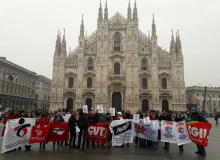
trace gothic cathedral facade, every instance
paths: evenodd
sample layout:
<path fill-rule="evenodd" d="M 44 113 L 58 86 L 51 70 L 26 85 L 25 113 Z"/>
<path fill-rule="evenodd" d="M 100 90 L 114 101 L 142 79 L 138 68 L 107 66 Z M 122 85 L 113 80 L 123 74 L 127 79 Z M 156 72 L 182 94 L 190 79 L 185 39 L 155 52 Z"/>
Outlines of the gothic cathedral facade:
<path fill-rule="evenodd" d="M 58 32 L 53 62 L 53 74 L 52 78 L 50 108 L 53 111 L 64 108 L 72 110 L 80 109 L 84 105 L 95 109 L 97 104 L 102 104 L 106 113 L 112 106 L 120 111 L 127 110 L 134 112 L 139 108 L 144 112 L 151 110 L 161 111 L 163 109 L 175 111 L 185 111 L 186 106 L 185 97 L 184 65 L 180 37 L 178 31 L 175 38 L 172 32 L 170 46 L 170 53 L 158 46 L 157 41 L 156 27 L 154 18 L 153 17 L 151 35 L 146 36 L 139 28 L 139 24 L 136 2 L 132 13 L 129 1 L 127 13 L 127 19 L 118 12 L 109 19 L 108 14 L 107 2 L 105 5 L 104 16 L 101 3 L 100 4 L 97 22 L 97 30 L 87 37 L 84 33 L 84 23 L 83 18 L 81 23 L 78 47 L 67 55 L 65 33 L 64 34 L 62 40 L 59 31 Z"/>

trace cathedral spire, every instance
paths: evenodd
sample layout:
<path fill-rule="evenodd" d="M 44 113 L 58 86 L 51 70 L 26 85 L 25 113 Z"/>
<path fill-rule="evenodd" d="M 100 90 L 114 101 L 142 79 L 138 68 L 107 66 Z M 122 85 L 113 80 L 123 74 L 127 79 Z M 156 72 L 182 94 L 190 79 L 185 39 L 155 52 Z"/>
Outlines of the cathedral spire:
<path fill-rule="evenodd" d="M 59 54 L 60 52 L 60 41 L 59 28 L 58 31 L 56 42 L 55 49 L 55 54 Z"/>
<path fill-rule="evenodd" d="M 130 20 L 131 20 L 131 11 L 130 0 L 129 1 L 127 14 L 127 19 Z"/>
<path fill-rule="evenodd" d="M 102 7 L 101 0 L 100 1 L 100 5 L 98 17 L 98 20 L 101 21 L 103 20 L 103 14 Z"/>
<path fill-rule="evenodd" d="M 154 14 L 153 14 L 152 27 L 152 36 L 156 36 L 156 27 L 154 18 Z"/>
<path fill-rule="evenodd" d="M 135 1 L 133 15 L 133 19 L 136 20 L 137 20 L 138 14 L 137 16 L 137 11 L 136 0 Z"/>
<path fill-rule="evenodd" d="M 107 0 L 106 1 L 105 7 L 104 18 L 106 22 L 108 19 L 108 13 Z"/>
<path fill-rule="evenodd" d="M 84 26 L 83 13 L 82 16 L 82 20 L 80 30 L 80 36 L 84 36 Z"/>
<path fill-rule="evenodd" d="M 180 42 L 179 30 L 177 30 L 178 35 L 178 39 L 177 37 L 178 41 L 177 45 L 178 51 L 178 52 L 182 52 L 181 41 Z"/>
<path fill-rule="evenodd" d="M 66 57 L 67 53 L 66 50 L 66 46 L 65 33 L 65 28 L 64 31 L 62 42 L 62 47 L 61 45 L 62 49 L 62 55 L 65 55 Z"/>
<path fill-rule="evenodd" d="M 63 40 L 62 38 L 62 43 L 66 43 L 65 36 L 65 30 L 64 28 Z"/>

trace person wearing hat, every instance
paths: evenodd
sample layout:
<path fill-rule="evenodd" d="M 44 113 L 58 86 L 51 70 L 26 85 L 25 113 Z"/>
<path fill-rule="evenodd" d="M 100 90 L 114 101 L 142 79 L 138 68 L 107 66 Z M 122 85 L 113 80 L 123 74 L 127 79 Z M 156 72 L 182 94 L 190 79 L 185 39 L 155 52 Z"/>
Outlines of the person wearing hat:
<path fill-rule="evenodd" d="M 80 110 L 79 114 L 79 118 L 77 124 L 80 130 L 79 134 L 78 135 L 78 146 L 73 149 L 80 149 L 81 143 L 81 138 L 83 135 L 83 141 L 81 150 L 84 150 L 86 138 L 86 133 L 88 125 L 88 118 L 83 112 L 83 110 Z"/>
<path fill-rule="evenodd" d="M 118 112 L 118 116 L 117 119 L 114 120 L 123 120 L 122 113 L 120 112 Z"/>
<path fill-rule="evenodd" d="M 59 111 L 56 115 L 56 120 L 55 118 L 53 122 L 64 122 L 64 120 L 61 113 Z M 59 149 L 60 144 L 59 140 L 58 142 L 57 140 L 57 146 Z M 53 150 L 55 148 L 56 142 L 53 142 Z"/>
<path fill-rule="evenodd" d="M 198 113 L 196 108 L 194 107 L 192 107 L 191 110 L 191 120 L 202 122 L 208 122 L 202 115 Z M 196 143 L 198 151 L 194 153 L 199 154 L 203 156 L 206 156 L 206 154 L 204 146 L 201 146 L 197 144 Z"/>
<path fill-rule="evenodd" d="M 103 121 L 103 123 L 108 123 L 110 125 L 113 119 L 112 120 L 111 115 L 112 114 L 108 113 L 107 112 L 106 117 Z M 109 148 L 111 143 L 112 137 L 112 135 L 109 129 L 108 142 L 108 146 Z M 103 146 L 105 149 L 106 145 L 106 144 L 104 144 Z"/>

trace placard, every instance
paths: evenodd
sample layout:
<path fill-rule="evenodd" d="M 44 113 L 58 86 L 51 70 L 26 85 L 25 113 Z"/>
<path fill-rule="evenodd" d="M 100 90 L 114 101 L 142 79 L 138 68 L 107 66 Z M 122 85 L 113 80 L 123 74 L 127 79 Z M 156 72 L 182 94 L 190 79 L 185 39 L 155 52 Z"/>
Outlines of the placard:
<path fill-rule="evenodd" d="M 104 112 L 102 103 L 101 105 L 97 105 L 98 114 L 99 113 L 103 113 Z"/>
<path fill-rule="evenodd" d="M 110 108 L 110 112 L 111 116 L 115 116 L 115 108 Z"/>

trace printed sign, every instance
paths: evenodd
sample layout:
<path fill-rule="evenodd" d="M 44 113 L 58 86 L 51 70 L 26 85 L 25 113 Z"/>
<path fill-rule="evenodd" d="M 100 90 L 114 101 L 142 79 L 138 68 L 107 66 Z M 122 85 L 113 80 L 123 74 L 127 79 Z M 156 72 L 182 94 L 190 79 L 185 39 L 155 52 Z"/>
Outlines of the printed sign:
<path fill-rule="evenodd" d="M 134 114 L 133 119 L 134 124 L 135 123 L 139 123 L 139 116 L 141 115 L 137 114 Z"/>
<path fill-rule="evenodd" d="M 98 114 L 99 113 L 103 113 L 104 112 L 102 103 L 101 105 L 97 105 Z"/>
<path fill-rule="evenodd" d="M 83 107 L 83 113 L 86 113 L 87 115 L 88 111 L 88 107 L 89 106 L 85 105 Z"/>
<path fill-rule="evenodd" d="M 110 108 L 110 112 L 111 116 L 113 116 L 114 118 L 115 114 L 115 108 Z"/>
<path fill-rule="evenodd" d="M 173 127 L 173 122 L 171 121 L 161 121 L 161 141 L 165 142 L 176 143 L 176 138 L 175 133 L 173 128 L 174 126 Z"/>

